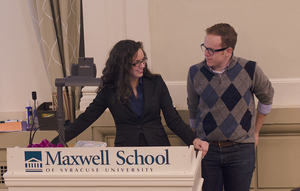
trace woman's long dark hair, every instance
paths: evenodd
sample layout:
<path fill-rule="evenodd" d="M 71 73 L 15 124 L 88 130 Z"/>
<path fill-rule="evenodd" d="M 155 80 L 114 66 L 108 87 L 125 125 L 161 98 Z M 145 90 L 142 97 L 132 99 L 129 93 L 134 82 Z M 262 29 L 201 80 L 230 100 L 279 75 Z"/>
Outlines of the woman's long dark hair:
<path fill-rule="evenodd" d="M 123 104 L 125 104 L 131 94 L 132 90 L 130 81 L 132 66 L 132 62 L 134 58 L 137 54 L 138 50 L 141 48 L 146 58 L 146 54 L 143 48 L 142 42 L 136 42 L 132 40 L 122 40 L 117 43 L 112 49 L 109 54 L 109 58 L 107 59 L 105 68 L 103 69 L 102 74 L 103 74 L 101 78 L 103 81 L 103 85 L 98 88 L 98 93 L 103 88 L 107 86 L 112 88 L 116 88 L 116 96 L 117 100 Z M 149 70 L 146 63 L 144 70 L 143 75 L 147 77 L 151 77 L 154 75 Z"/>

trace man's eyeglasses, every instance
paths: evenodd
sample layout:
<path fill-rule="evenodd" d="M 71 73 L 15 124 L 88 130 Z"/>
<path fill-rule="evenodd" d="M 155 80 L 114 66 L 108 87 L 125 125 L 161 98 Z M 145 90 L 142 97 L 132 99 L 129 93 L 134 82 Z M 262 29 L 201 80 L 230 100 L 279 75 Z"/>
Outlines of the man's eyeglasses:
<path fill-rule="evenodd" d="M 148 60 L 145 56 L 142 60 L 138 60 L 132 63 L 133 66 L 138 67 L 143 63 L 146 65 L 147 64 L 147 60 Z"/>
<path fill-rule="evenodd" d="M 202 44 L 201 45 L 202 52 L 203 50 L 205 53 L 206 49 L 210 55 L 214 55 L 215 52 L 223 51 L 227 49 L 228 48 L 230 47 L 228 47 L 219 49 L 215 50 L 214 50 L 210 48 L 205 47 L 204 43 Z"/>

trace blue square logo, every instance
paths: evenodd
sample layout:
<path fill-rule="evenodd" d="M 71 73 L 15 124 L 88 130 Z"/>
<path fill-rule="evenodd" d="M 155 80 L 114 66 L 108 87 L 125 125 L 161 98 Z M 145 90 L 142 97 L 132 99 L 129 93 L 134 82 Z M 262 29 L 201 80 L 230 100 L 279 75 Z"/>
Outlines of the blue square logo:
<path fill-rule="evenodd" d="M 25 172 L 43 172 L 42 167 L 42 155 L 41 151 L 25 151 Z"/>

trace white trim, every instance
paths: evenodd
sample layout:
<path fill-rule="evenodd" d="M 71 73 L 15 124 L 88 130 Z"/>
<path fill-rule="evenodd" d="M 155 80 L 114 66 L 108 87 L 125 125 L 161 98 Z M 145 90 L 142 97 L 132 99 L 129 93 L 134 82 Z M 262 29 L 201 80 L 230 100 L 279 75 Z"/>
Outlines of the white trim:
<path fill-rule="evenodd" d="M 300 93 L 300 78 L 291 78 L 287 79 L 270 79 L 271 82 L 275 90 L 275 94 L 273 102 L 273 107 L 287 107 L 289 108 L 300 107 L 300 101 L 299 97 Z M 186 91 L 186 82 L 184 81 L 173 81 L 171 82 L 166 82 L 173 100 L 174 105 L 179 108 L 187 108 L 186 101 L 187 94 Z M 185 99 L 181 98 L 184 97 Z"/>
<path fill-rule="evenodd" d="M 290 84 L 295 84 L 300 83 L 300 78 L 278 78 L 276 79 L 271 79 L 269 80 L 273 83 L 280 84 L 284 84 L 282 83 L 287 84 L 285 83 Z"/>
<path fill-rule="evenodd" d="M 273 107 L 281 107 L 279 108 L 286 107 L 291 108 L 300 107 L 300 101 L 299 97 L 300 93 L 300 78 L 292 78 L 290 79 L 270 79 L 275 90 L 275 94 L 273 102 Z M 186 85 L 186 81 L 166 81 L 168 88 L 174 104 L 178 109 L 187 109 L 187 98 Z M 81 109 L 79 110 L 85 110 L 86 106 L 92 101 L 91 97 L 93 97 L 90 93 L 96 92 L 92 87 L 84 87 L 83 90 L 83 97 L 84 103 L 80 105 Z M 85 96 L 89 95 L 89 98 L 85 97 Z"/>

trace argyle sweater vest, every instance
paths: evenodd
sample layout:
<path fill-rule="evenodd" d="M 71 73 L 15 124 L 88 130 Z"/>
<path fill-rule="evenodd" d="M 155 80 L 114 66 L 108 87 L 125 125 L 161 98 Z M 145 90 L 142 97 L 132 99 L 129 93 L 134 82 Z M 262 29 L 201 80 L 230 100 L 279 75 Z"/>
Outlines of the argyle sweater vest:
<path fill-rule="evenodd" d="M 256 70 L 256 62 L 234 57 L 235 60 L 231 60 L 231 63 L 221 76 L 212 72 L 207 66 L 205 61 L 190 67 L 188 79 L 188 104 L 190 112 L 190 116 L 196 113 L 196 133 L 199 138 L 205 141 L 224 141 L 228 140 L 243 143 L 254 143 L 255 141 L 254 135 L 255 125 L 255 106 L 253 92 L 253 81 Z M 190 107 L 194 104 L 197 103 L 197 108 Z"/>

